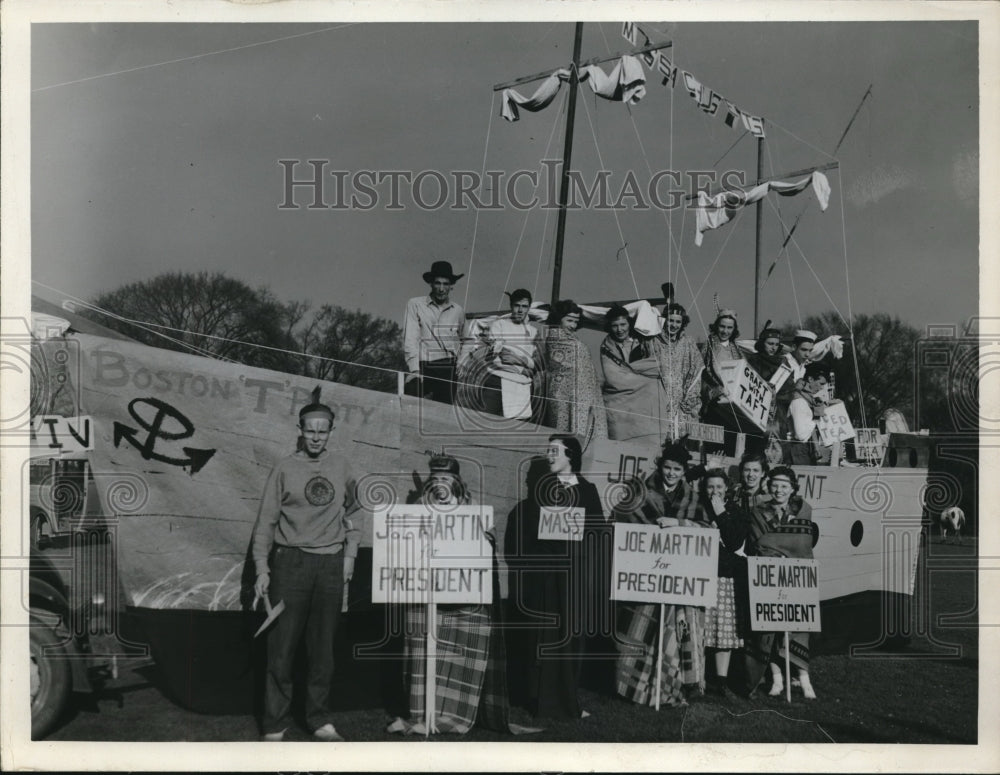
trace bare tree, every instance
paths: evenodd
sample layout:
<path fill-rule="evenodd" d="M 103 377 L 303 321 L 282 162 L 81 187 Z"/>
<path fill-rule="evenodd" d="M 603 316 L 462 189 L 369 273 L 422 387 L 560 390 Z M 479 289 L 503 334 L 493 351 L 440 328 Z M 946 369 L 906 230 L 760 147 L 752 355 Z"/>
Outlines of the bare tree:
<path fill-rule="evenodd" d="M 830 311 L 823 314 L 806 318 L 803 325 L 823 338 L 837 333 L 845 339 L 844 357 L 839 360 L 826 360 L 835 376 L 837 397 L 844 401 L 855 425 L 861 426 L 862 418 L 861 407 L 864 407 L 864 421 L 871 428 L 888 408 L 898 408 L 913 423 L 916 353 L 920 332 L 914 327 L 893 316 L 883 313 L 855 315 L 853 323 L 853 337 L 838 313 Z M 855 372 L 855 355 L 858 367 Z"/>
<path fill-rule="evenodd" d="M 329 304 L 322 307 L 298 336 L 301 351 L 315 357 L 307 358 L 305 374 L 321 379 L 334 381 L 365 388 L 389 391 L 396 390 L 396 376 L 394 372 L 403 369 L 404 363 L 401 342 L 401 329 L 395 322 L 358 310 L 350 310 Z"/>
<path fill-rule="evenodd" d="M 403 368 L 400 326 L 393 322 L 358 310 L 353 311 L 327 304 L 311 315 L 308 301 L 279 302 L 265 286 L 255 289 L 240 281 L 218 273 L 166 273 L 147 281 L 132 283 L 98 296 L 87 316 L 148 345 L 198 354 L 371 389 L 395 391 L 396 381 L 395 371 Z"/>
<path fill-rule="evenodd" d="M 301 305 L 283 305 L 264 287 L 255 289 L 240 281 L 218 273 L 194 273 L 166 273 L 149 280 L 127 284 L 97 297 L 92 304 L 103 311 L 91 310 L 85 313 L 88 317 L 146 344 L 172 350 L 192 352 L 254 366 L 286 370 L 293 358 L 285 351 L 296 348 L 291 332 L 304 313 Z"/>

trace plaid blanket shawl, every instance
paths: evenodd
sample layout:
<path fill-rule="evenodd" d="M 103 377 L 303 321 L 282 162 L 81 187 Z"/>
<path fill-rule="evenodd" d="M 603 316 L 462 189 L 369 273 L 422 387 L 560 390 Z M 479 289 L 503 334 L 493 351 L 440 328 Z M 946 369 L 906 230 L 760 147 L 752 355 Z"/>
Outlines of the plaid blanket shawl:
<path fill-rule="evenodd" d="M 484 680 L 487 669 L 491 626 L 488 608 L 484 606 L 462 606 L 440 605 L 437 609 L 437 640 L 435 720 L 438 732 L 464 733 L 471 729 L 476 720 Z M 423 734 L 426 702 L 426 635 L 427 629 L 426 606 L 408 606 L 406 618 L 406 642 L 407 662 L 405 676 L 410 688 L 409 707 L 412 722 L 404 722 L 404 732 Z"/>
<path fill-rule="evenodd" d="M 751 513 L 751 537 L 748 545 L 749 553 L 765 556 L 812 558 L 812 548 L 818 536 L 818 527 L 811 519 L 811 507 L 806 503 L 797 501 L 795 515 L 783 523 L 779 521 L 770 500 L 756 504 Z M 746 692 L 753 691 L 762 678 L 768 663 L 775 659 L 785 660 L 784 637 L 777 633 L 758 632 L 750 634 L 746 641 L 744 654 L 745 662 Z M 809 659 L 809 633 L 794 633 L 790 634 L 790 662 L 800 669 L 808 669 Z"/>
<path fill-rule="evenodd" d="M 618 610 L 619 640 L 623 642 L 622 653 L 618 660 L 616 679 L 618 694 L 638 704 L 655 705 L 656 670 L 659 606 L 651 604 L 620 604 Z M 689 684 L 705 685 L 704 650 L 698 646 L 703 642 L 704 610 L 699 608 L 667 605 L 663 607 L 664 615 L 662 649 L 661 703 L 669 705 L 686 705 L 683 687 Z"/>
<path fill-rule="evenodd" d="M 541 730 L 510 723 L 506 678 L 506 654 L 502 623 L 502 609 L 496 558 L 493 559 L 493 606 L 439 605 L 437 609 L 437 649 L 435 695 L 435 719 L 438 733 L 466 733 L 475 725 L 497 731 L 520 734 L 537 732 Z M 407 734 L 425 734 L 426 682 L 426 606 L 407 606 L 406 633 L 407 666 L 404 674 L 410 688 L 410 721 L 398 719 L 392 727 Z"/>

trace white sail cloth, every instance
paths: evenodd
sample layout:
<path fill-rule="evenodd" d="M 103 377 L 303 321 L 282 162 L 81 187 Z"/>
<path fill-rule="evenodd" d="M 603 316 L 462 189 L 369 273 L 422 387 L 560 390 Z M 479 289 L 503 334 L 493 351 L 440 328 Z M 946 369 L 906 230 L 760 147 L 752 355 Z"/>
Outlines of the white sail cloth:
<path fill-rule="evenodd" d="M 596 95 L 605 99 L 635 104 L 639 102 L 645 94 L 645 76 L 640 60 L 633 56 L 623 56 L 607 75 L 600 67 L 593 65 L 586 66 L 580 69 L 580 82 L 587 81 Z M 502 94 L 502 117 L 511 122 L 519 120 L 519 108 L 534 112 L 540 111 L 549 105 L 559 91 L 562 82 L 570 79 L 570 69 L 562 68 L 549 75 L 531 96 L 527 97 L 511 88 L 505 89 Z"/>
<path fill-rule="evenodd" d="M 821 209 L 825 211 L 828 207 L 831 188 L 827 178 L 822 172 L 816 171 L 798 181 L 767 181 L 747 191 L 738 190 L 722 192 L 712 197 L 703 191 L 699 191 L 696 213 L 696 226 L 695 245 L 700 246 L 703 240 L 703 232 L 717 228 L 729 222 L 740 208 L 758 201 L 771 191 L 786 196 L 794 195 L 802 192 L 811 184 Z"/>

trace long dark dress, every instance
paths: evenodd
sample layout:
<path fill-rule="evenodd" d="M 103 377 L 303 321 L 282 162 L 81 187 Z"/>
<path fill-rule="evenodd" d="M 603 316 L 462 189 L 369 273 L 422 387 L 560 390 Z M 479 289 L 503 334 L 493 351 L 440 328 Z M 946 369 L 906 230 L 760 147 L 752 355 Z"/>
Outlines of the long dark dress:
<path fill-rule="evenodd" d="M 812 549 L 818 539 L 818 526 L 812 520 L 811 506 L 795 496 L 789 503 L 788 518 L 783 522 L 779 519 L 774 502 L 770 499 L 755 506 L 750 516 L 750 534 L 747 541 L 746 554 L 756 556 L 783 557 L 813 559 Z M 784 658 L 783 638 L 778 638 L 774 632 L 757 632 L 746 642 L 746 691 L 751 693 L 760 681 L 768 663 L 774 658 Z M 790 661 L 801 669 L 806 670 L 809 662 L 808 633 L 790 633 Z"/>
<path fill-rule="evenodd" d="M 597 488 L 580 476 L 573 486 L 564 486 L 552 475 L 543 476 L 512 512 L 505 541 L 513 615 L 524 630 L 522 644 L 526 657 L 525 678 L 528 705 L 536 716 L 546 718 L 580 718 L 581 710 L 577 694 L 585 648 L 584 635 L 601 616 L 607 601 L 609 534 Z M 584 508 L 584 534 L 583 541 L 539 540 L 538 533 L 541 508 L 566 506 Z"/>

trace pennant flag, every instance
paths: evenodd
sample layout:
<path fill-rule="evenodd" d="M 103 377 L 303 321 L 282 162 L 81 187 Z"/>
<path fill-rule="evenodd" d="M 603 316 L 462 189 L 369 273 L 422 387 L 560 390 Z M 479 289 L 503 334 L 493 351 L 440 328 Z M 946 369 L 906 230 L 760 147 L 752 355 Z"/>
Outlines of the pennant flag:
<path fill-rule="evenodd" d="M 830 185 L 825 175 L 819 171 L 815 171 L 797 181 L 786 181 L 772 180 L 759 184 L 748 191 L 736 190 L 722 192 L 711 198 L 705 191 L 698 191 L 698 205 L 696 211 L 696 224 L 695 245 L 700 246 L 703 240 L 703 232 L 717 228 L 729 222 L 736 213 L 746 205 L 759 201 L 770 191 L 786 196 L 795 195 L 805 190 L 810 184 L 822 211 L 827 210 L 830 194 Z"/>
<path fill-rule="evenodd" d="M 765 138 L 764 122 L 762 117 L 755 116 L 742 112 L 741 113 L 741 117 L 745 128 L 749 131 L 756 137 L 761 138 Z"/>
<path fill-rule="evenodd" d="M 730 102 L 727 101 L 727 112 L 725 118 L 726 125 L 735 129 L 737 120 L 740 114 L 739 110 Z"/>
<path fill-rule="evenodd" d="M 672 89 L 676 83 L 677 67 L 665 56 L 660 54 L 657 63 L 657 69 L 663 77 L 662 85 L 665 85 L 669 82 Z"/>
<path fill-rule="evenodd" d="M 634 22 L 629 22 L 623 22 L 622 35 L 631 45 L 637 45 L 637 28 Z"/>

